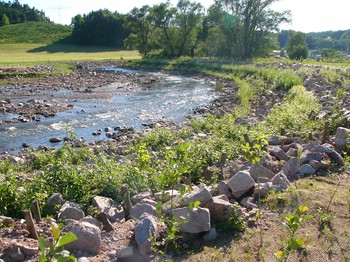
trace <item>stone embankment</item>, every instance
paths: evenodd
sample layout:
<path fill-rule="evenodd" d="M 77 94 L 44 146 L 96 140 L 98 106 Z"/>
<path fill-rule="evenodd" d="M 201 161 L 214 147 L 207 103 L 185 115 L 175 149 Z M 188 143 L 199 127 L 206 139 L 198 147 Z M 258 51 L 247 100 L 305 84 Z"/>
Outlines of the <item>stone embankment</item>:
<path fill-rule="evenodd" d="M 292 186 L 291 182 L 311 175 L 323 176 L 344 166 L 345 162 L 340 152 L 347 147 L 350 136 L 350 129 L 339 127 L 335 136 L 322 144 L 318 141 L 306 142 L 300 138 L 290 138 L 282 136 L 276 136 L 270 137 L 266 156 L 258 163 L 252 163 L 242 158 L 234 162 L 223 161 L 221 168 L 224 179 L 215 185 L 207 186 L 203 184 L 197 185 L 191 185 L 192 190 L 184 194 L 179 190 L 170 190 L 163 192 L 153 193 L 149 191 L 130 196 L 126 187 L 123 191 L 124 202 L 118 203 L 112 199 L 100 196 L 92 197 L 92 206 L 98 213 L 97 217 L 86 216 L 78 204 L 65 201 L 59 193 L 48 198 L 46 206 L 47 210 L 51 210 L 54 218 L 48 224 L 62 221 L 65 225 L 63 231 L 67 232 L 72 231 L 79 239 L 65 247 L 79 258 L 79 261 L 122 261 L 126 259 L 130 261 L 148 261 L 156 256 L 152 247 L 152 239 L 162 241 L 166 227 L 160 220 L 161 216 L 165 217 L 171 215 L 179 222 L 178 227 L 182 235 L 179 244 L 183 247 L 189 247 L 194 239 L 207 243 L 215 240 L 218 233 L 216 229 L 217 223 L 228 222 L 231 217 L 241 218 L 250 227 L 257 226 L 256 213 L 260 212 L 258 204 L 270 191 L 279 192 L 287 189 Z M 0 253 L 0 257 L 6 261 L 10 258 L 14 261 L 29 261 L 38 255 L 33 246 L 13 242 L 9 247 Z M 14 221 L 10 218 L 0 217 L 2 223 L 7 224 Z M 42 224 L 38 223 L 36 228 L 44 232 L 48 225 L 41 228 Z M 160 202 L 162 209 L 161 213 L 156 209 Z M 115 240 L 119 238 L 124 240 L 120 242 Z M 186 185 L 178 185 L 178 189 Z M 192 203 L 198 203 L 193 208 Z"/>

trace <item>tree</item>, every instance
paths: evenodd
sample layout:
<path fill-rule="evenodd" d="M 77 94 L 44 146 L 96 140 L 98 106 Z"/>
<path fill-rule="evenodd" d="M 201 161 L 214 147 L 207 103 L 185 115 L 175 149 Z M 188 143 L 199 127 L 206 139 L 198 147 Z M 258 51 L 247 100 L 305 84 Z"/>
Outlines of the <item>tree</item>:
<path fill-rule="evenodd" d="M 264 51 L 268 41 L 270 40 L 269 36 L 271 32 L 278 31 L 278 28 L 281 23 L 290 21 L 290 11 L 276 12 L 270 9 L 271 4 L 279 0 L 216 0 L 214 5 L 210 9 L 210 11 L 216 13 L 211 15 L 217 19 L 216 23 L 219 24 L 222 31 L 225 36 L 229 54 L 235 58 L 244 59 L 249 59 L 255 56 L 261 55 L 262 51 Z"/>
<path fill-rule="evenodd" d="M 202 26 L 203 8 L 201 4 L 185 0 L 180 0 L 176 7 L 171 6 L 169 2 L 159 4 L 151 7 L 147 6 L 140 8 L 134 8 L 126 17 L 125 27 L 131 30 L 131 33 L 125 41 L 128 47 L 136 48 L 144 57 L 154 53 L 160 54 L 164 57 L 169 57 L 174 58 L 182 56 L 193 56 L 200 40 L 199 37 L 202 31 Z"/>
<path fill-rule="evenodd" d="M 72 36 L 74 43 L 84 45 L 90 45 L 111 46 L 118 47 L 123 46 L 123 40 L 128 36 L 128 31 L 123 26 L 124 22 L 124 18 L 123 16 L 105 9 L 105 10 L 93 11 L 88 14 L 83 16 L 79 15 L 75 16 L 72 20 L 72 25 L 73 29 Z"/>
<path fill-rule="evenodd" d="M 143 57 L 147 56 L 151 51 L 153 47 L 151 41 L 151 34 L 152 26 L 149 18 L 150 6 L 146 5 L 140 8 L 133 8 L 130 13 L 126 17 L 124 26 L 131 31 L 130 35 L 124 40 L 125 45 L 130 48 L 134 48 L 138 50 Z"/>
<path fill-rule="evenodd" d="M 292 59 L 304 59 L 308 57 L 308 48 L 306 42 L 306 34 L 305 34 L 301 32 L 294 32 L 288 40 L 286 49 L 288 56 Z"/>
<path fill-rule="evenodd" d="M 6 14 L 3 14 L 2 16 L 1 25 L 4 26 L 10 25 L 10 21 Z"/>

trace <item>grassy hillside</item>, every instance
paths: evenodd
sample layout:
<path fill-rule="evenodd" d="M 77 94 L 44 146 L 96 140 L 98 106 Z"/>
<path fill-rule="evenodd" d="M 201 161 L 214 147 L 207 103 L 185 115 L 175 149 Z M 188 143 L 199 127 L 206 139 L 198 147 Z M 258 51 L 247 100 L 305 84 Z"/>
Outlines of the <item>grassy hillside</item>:
<path fill-rule="evenodd" d="M 5 26 L 0 27 L 0 44 L 25 43 L 43 43 L 45 44 L 54 42 L 65 38 L 70 36 L 72 29 L 68 26 L 53 24 L 45 22 L 27 22 L 23 23 Z"/>
<path fill-rule="evenodd" d="M 11 66 L 27 64 L 32 64 L 62 61 L 73 61 L 96 60 L 106 60 L 133 59 L 140 58 L 140 55 L 138 51 L 130 50 L 113 50 L 109 48 L 68 45 L 51 44 L 47 45 L 39 44 L 0 44 L 0 65 L 5 66 Z"/>

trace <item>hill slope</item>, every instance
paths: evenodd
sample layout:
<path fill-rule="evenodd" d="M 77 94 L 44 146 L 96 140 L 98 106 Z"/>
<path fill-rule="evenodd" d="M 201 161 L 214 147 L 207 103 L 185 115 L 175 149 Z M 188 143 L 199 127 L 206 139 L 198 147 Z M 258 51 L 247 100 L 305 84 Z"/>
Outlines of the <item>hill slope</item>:
<path fill-rule="evenodd" d="M 23 43 L 50 43 L 67 38 L 71 35 L 72 30 L 69 26 L 60 25 L 44 22 L 28 22 L 0 27 L 0 44 Z"/>

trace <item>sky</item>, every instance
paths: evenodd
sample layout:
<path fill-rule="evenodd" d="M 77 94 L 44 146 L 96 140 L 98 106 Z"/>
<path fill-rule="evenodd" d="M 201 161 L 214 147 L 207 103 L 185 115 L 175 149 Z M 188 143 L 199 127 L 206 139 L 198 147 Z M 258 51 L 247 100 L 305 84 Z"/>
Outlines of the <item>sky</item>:
<path fill-rule="evenodd" d="M 290 10 L 292 14 L 292 24 L 282 24 L 280 29 L 291 29 L 297 31 L 301 31 L 305 33 L 312 32 L 318 32 L 332 30 L 334 31 L 350 29 L 349 0 L 334 0 L 330 1 L 320 0 L 280 0 L 271 6 L 273 10 L 278 11 Z M 22 4 L 28 4 L 29 6 L 45 12 L 46 16 L 56 23 L 65 24 L 70 25 L 72 17 L 79 14 L 83 15 L 101 9 L 107 9 L 113 12 L 116 11 L 120 13 L 125 14 L 135 7 L 141 7 L 144 5 L 151 5 L 158 4 L 167 0 L 58 0 L 18 0 Z M 214 3 L 214 0 L 201 0 L 200 3 L 207 8 Z M 176 6 L 177 0 L 171 0 L 172 4 Z"/>

